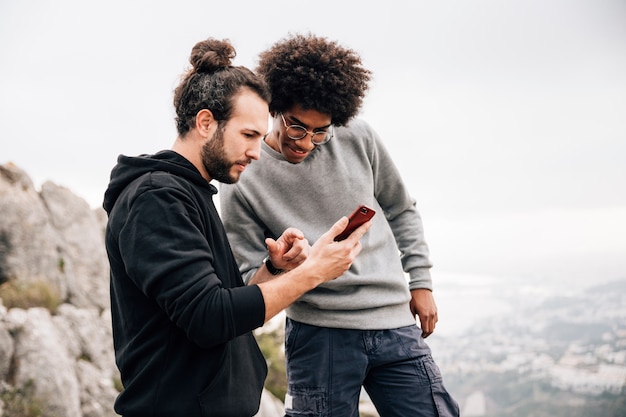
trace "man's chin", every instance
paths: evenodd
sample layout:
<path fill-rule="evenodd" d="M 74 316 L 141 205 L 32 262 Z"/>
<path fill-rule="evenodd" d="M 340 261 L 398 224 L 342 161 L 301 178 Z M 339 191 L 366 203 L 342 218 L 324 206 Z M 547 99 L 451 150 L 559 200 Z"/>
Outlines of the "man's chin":
<path fill-rule="evenodd" d="M 222 175 L 214 177 L 213 179 L 223 184 L 233 184 L 239 181 L 240 175 L 241 174 L 233 175 L 235 174 L 230 174 L 228 175 Z"/>
<path fill-rule="evenodd" d="M 224 181 L 221 181 L 222 183 L 227 184 L 234 184 L 238 182 L 240 178 L 240 176 L 235 176 L 237 177 L 231 176 L 229 177 L 224 179 Z"/>
<path fill-rule="evenodd" d="M 282 155 L 284 156 L 286 161 L 292 164 L 298 164 L 302 162 L 306 159 L 309 154 L 304 154 L 301 156 L 294 156 L 292 155 L 288 156 Z"/>

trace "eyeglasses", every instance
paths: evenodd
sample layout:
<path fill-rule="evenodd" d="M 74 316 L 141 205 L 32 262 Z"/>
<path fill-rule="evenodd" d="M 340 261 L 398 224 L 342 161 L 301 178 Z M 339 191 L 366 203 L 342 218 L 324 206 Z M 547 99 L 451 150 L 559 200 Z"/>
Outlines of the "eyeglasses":
<path fill-rule="evenodd" d="M 316 146 L 324 144 L 328 142 L 334 135 L 332 124 L 328 130 L 310 131 L 302 126 L 298 125 L 287 125 L 284 115 L 281 112 L 280 114 L 286 129 L 286 133 L 289 138 L 293 140 L 299 140 L 305 138 L 309 133 L 311 136 L 311 142 Z"/>

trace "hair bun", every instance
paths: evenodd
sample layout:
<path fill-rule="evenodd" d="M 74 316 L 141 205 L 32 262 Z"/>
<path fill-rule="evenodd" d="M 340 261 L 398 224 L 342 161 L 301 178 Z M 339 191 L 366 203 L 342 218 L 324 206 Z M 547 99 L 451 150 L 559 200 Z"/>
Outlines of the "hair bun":
<path fill-rule="evenodd" d="M 235 50 L 228 39 L 220 40 L 211 38 L 199 42 L 193 47 L 190 58 L 190 62 L 196 72 L 201 73 L 211 73 L 221 68 L 230 66 L 232 61 L 236 55 Z"/>

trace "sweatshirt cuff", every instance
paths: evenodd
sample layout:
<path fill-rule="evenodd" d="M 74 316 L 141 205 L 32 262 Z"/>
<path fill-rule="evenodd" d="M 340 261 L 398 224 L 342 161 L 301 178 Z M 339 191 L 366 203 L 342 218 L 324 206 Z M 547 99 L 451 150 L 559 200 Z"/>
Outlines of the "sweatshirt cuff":
<path fill-rule="evenodd" d="M 427 289 L 431 291 L 433 290 L 432 281 L 429 269 L 417 269 L 419 270 L 414 270 L 409 273 L 409 290 L 422 289 Z"/>
<path fill-rule="evenodd" d="M 239 335 L 255 329 L 262 326 L 265 321 L 265 302 L 260 288 L 256 285 L 249 285 L 251 286 L 237 287 L 235 296 L 237 300 L 233 302 L 237 310 L 235 314 L 236 320 L 237 334 Z"/>

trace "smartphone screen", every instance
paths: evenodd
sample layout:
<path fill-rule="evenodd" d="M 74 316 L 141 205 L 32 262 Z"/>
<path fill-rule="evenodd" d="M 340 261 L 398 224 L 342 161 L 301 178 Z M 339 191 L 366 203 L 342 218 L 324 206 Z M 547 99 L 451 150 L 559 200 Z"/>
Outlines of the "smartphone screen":
<path fill-rule="evenodd" d="M 349 217 L 349 222 L 343 232 L 338 235 L 333 239 L 336 241 L 340 241 L 345 239 L 357 228 L 364 223 L 370 220 L 374 216 L 375 212 L 374 210 L 364 205 L 360 205 Z"/>

